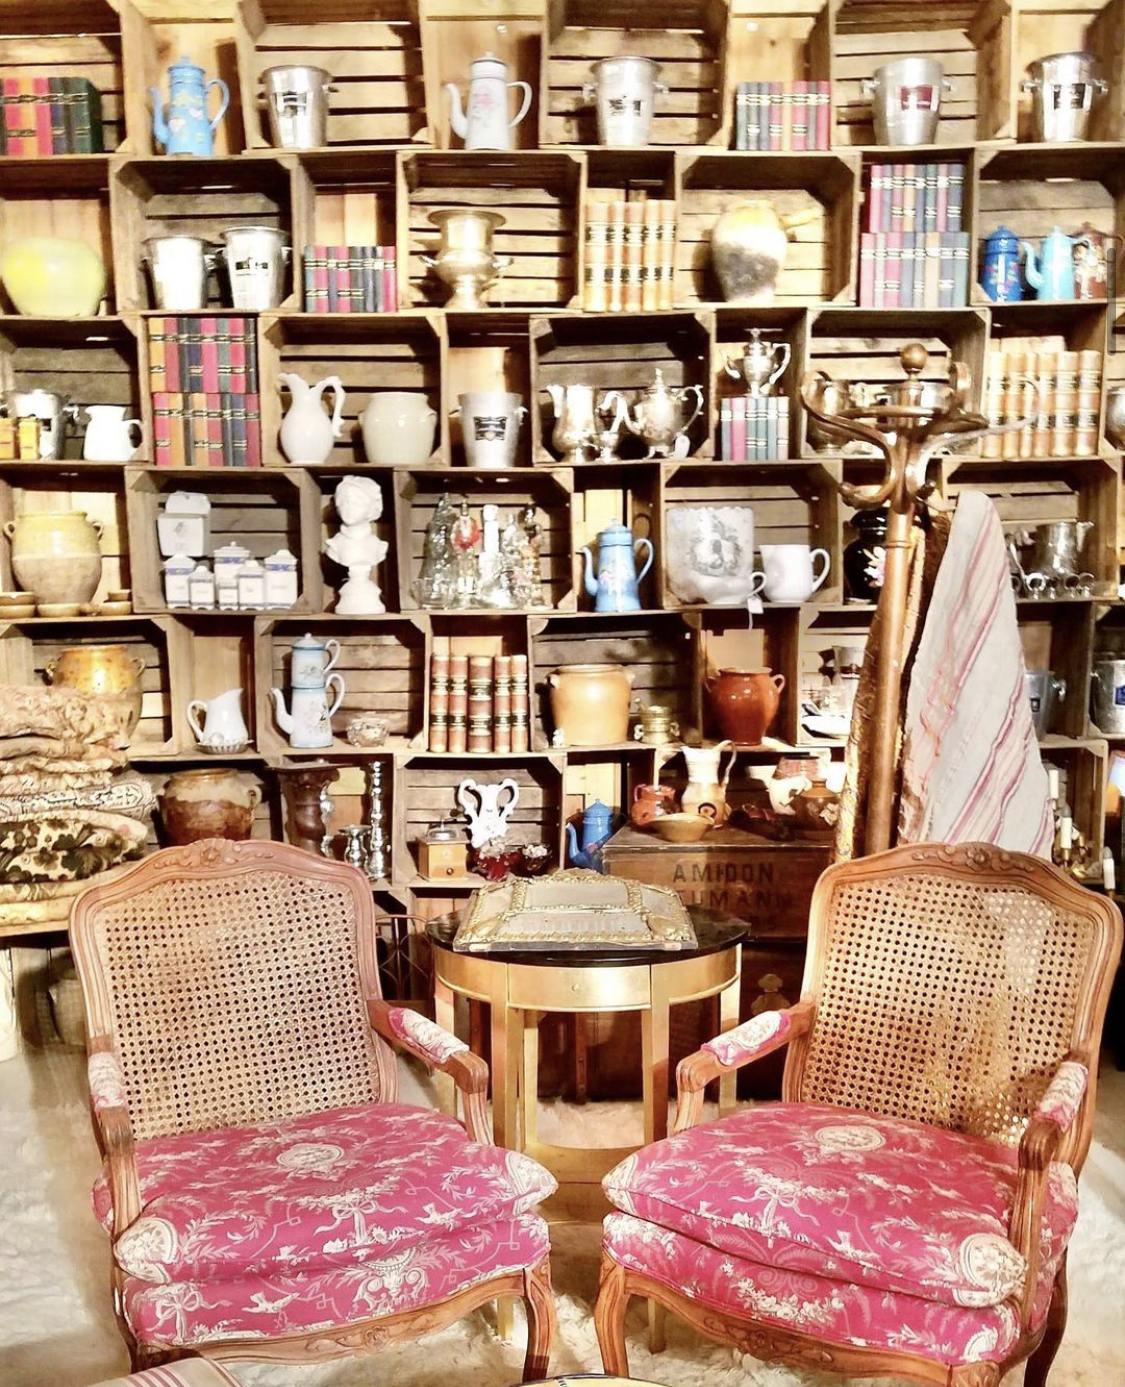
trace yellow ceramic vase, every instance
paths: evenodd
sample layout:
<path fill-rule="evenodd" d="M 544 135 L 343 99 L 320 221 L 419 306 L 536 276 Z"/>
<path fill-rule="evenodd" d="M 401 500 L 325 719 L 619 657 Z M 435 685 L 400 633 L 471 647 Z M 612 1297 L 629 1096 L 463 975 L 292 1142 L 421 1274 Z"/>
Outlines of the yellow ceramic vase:
<path fill-rule="evenodd" d="M 106 266 L 100 256 L 84 242 L 65 237 L 35 236 L 11 241 L 0 250 L 0 280 L 18 312 L 26 316 L 70 318 L 96 315 L 107 286 Z"/>
<path fill-rule="evenodd" d="M 112 695 L 123 696 L 129 707 L 129 720 L 124 729 L 126 736 L 131 735 L 141 715 L 143 692 L 141 681 L 145 670 L 145 661 L 123 644 L 78 646 L 64 649 L 55 660 L 49 662 L 45 670 L 48 680 L 57 687 L 71 688 L 87 694 L 103 696 Z"/>
<path fill-rule="evenodd" d="M 3 525 L 3 531 L 10 541 L 12 566 L 20 586 L 33 593 L 41 604 L 87 603 L 92 599 L 101 579 L 102 567 L 100 540 L 102 525 L 78 511 L 28 512 Z"/>

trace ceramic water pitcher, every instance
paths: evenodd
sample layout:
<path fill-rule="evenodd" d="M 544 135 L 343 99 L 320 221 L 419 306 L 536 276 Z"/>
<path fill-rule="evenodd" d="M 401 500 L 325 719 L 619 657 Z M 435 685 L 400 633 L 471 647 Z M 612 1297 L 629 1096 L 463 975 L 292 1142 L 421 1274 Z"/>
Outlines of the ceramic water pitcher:
<path fill-rule="evenodd" d="M 211 749 L 233 751 L 245 746 L 249 740 L 249 732 L 242 713 L 242 688 L 232 688 L 209 700 L 194 699 L 187 704 L 185 712 L 188 723 L 200 745 Z"/>
<path fill-rule="evenodd" d="M 290 462 L 297 464 L 318 464 L 328 461 L 336 442 L 342 437 L 342 411 L 346 396 L 339 376 L 329 376 L 311 385 L 295 373 L 278 372 L 277 383 L 289 391 L 291 402 L 281 426 L 279 438 L 282 451 Z M 326 414 L 322 404 L 323 393 L 330 388 L 333 392 L 334 405 L 331 417 Z"/>
<path fill-rule="evenodd" d="M 487 51 L 483 56 L 470 64 L 468 107 L 462 108 L 460 89 L 453 83 L 447 83 L 445 88 L 450 97 L 450 122 L 454 133 L 463 140 L 467 150 L 507 150 L 513 147 L 512 130 L 522 122 L 529 110 L 533 94 L 530 84 L 521 80 L 509 80 L 507 63 Z M 517 114 L 509 119 L 508 91 L 513 88 L 523 92 L 523 100 Z"/>
<path fill-rule="evenodd" d="M 682 749 L 687 769 L 688 783 L 681 797 L 681 808 L 685 813 L 709 814 L 712 810 L 715 823 L 723 824 L 731 812 L 726 799 L 726 792 L 737 753 L 731 740 L 727 739 L 716 743 L 696 747 L 684 745 Z M 730 752 L 724 766 L 720 767 L 721 756 L 726 751 Z"/>
<path fill-rule="evenodd" d="M 764 571 L 755 573 L 751 584 L 751 597 L 763 593 L 769 601 L 779 603 L 804 603 L 823 585 L 829 571 L 830 561 L 828 551 L 801 544 L 761 545 L 761 552 Z"/>
<path fill-rule="evenodd" d="M 614 522 L 598 535 L 597 571 L 595 576 L 593 556 L 589 547 L 583 547 L 579 552 L 585 556 L 584 581 L 587 592 L 595 598 L 595 610 L 602 612 L 618 612 L 639 610 L 641 606 L 638 584 L 648 572 L 653 560 L 653 545 L 646 537 L 634 538 L 632 531 L 620 522 Z M 636 569 L 636 549 L 643 549 L 647 556 L 639 574 Z"/>
<path fill-rule="evenodd" d="M 126 407 L 118 405 L 89 405 L 83 408 L 88 420 L 83 443 L 83 458 L 88 461 L 111 463 L 128 462 L 135 454 L 143 432 L 141 421 L 135 418 L 126 418 Z"/>
<path fill-rule="evenodd" d="M 416 467 L 428 463 L 434 448 L 437 414 L 423 393 L 410 391 L 381 391 L 373 393 L 359 418 L 367 461 L 376 466 L 389 466 L 397 464 Z"/>
<path fill-rule="evenodd" d="M 169 100 L 165 109 L 158 87 L 150 89 L 153 100 L 153 131 L 156 140 L 168 155 L 191 155 L 207 157 L 213 153 L 214 132 L 228 107 L 230 96 L 227 84 L 218 76 L 206 81 L 204 70 L 185 56 L 168 68 L 169 86 Z M 207 95 L 213 87 L 221 93 L 219 109 L 212 119 L 207 116 Z"/>

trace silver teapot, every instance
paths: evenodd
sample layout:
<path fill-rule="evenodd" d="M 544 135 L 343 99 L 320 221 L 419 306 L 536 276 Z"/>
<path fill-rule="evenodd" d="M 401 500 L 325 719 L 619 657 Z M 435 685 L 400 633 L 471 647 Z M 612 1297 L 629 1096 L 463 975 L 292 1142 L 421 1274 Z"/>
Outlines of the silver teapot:
<path fill-rule="evenodd" d="M 545 387 L 551 398 L 555 420 L 551 440 L 564 465 L 574 465 L 588 460 L 588 454 L 595 448 L 598 429 L 595 413 L 594 386 L 579 383 L 565 386 L 550 382 Z"/>
<path fill-rule="evenodd" d="M 725 370 L 732 379 L 743 380 L 751 396 L 768 396 L 788 366 L 791 356 L 791 345 L 786 341 L 767 343 L 762 340 L 760 328 L 754 326 L 751 330 L 751 341 L 745 346 L 742 357 L 737 359 L 730 355 L 725 355 Z"/>
<path fill-rule="evenodd" d="M 646 445 L 648 459 L 686 454 L 687 432 L 703 409 L 704 399 L 701 387 L 695 384 L 676 389 L 670 388 L 664 383 L 662 368 L 656 368 L 653 384 L 644 390 L 624 416 L 626 427 Z M 684 400 L 691 397 L 695 398 L 695 407 L 688 419 L 684 419 Z M 685 446 L 681 449 L 677 446 L 682 438 Z"/>

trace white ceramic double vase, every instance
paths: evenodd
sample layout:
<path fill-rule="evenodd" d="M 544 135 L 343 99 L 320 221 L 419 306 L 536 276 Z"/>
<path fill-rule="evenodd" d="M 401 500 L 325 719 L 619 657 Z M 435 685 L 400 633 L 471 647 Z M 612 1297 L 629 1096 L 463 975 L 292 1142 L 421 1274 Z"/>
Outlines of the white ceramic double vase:
<path fill-rule="evenodd" d="M 829 571 L 830 561 L 828 551 L 800 544 L 760 545 L 764 571 L 755 572 L 751 584 L 751 599 L 763 594 L 772 603 L 804 603 L 823 585 Z"/>
<path fill-rule="evenodd" d="M 283 691 L 276 687 L 271 689 L 278 724 L 287 735 L 291 748 L 304 750 L 330 748 L 333 743 L 332 716 L 340 706 L 346 689 L 342 676 L 332 671 L 341 651 L 336 640 L 321 642 L 307 634 L 291 648 L 290 708 L 286 709 Z M 330 693 L 335 695 L 329 704 Z"/>

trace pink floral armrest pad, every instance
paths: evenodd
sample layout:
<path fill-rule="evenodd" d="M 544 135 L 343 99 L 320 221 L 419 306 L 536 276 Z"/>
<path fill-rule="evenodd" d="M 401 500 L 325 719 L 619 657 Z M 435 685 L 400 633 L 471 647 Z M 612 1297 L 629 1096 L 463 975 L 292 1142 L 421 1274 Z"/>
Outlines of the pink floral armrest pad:
<path fill-rule="evenodd" d="M 399 1039 L 422 1054 L 434 1065 L 442 1065 L 456 1054 L 468 1051 L 469 1046 L 421 1014 L 408 1008 L 391 1008 L 387 1014 L 389 1025 Z"/>
<path fill-rule="evenodd" d="M 702 1048 L 715 1056 L 722 1064 L 729 1066 L 744 1062 L 769 1049 L 776 1048 L 777 1043 L 788 1038 L 791 1028 L 791 1018 L 787 1011 L 767 1011 L 755 1016 L 731 1030 L 705 1043 Z"/>
<path fill-rule="evenodd" d="M 104 1050 L 88 1057 L 88 1080 L 95 1112 L 100 1113 L 108 1109 L 127 1107 L 127 1096 L 124 1074 L 117 1056 Z"/>
<path fill-rule="evenodd" d="M 1036 1108 L 1035 1117 L 1044 1119 L 1065 1131 L 1075 1120 L 1087 1087 L 1089 1075 L 1087 1067 L 1076 1061 L 1063 1061 Z"/>

